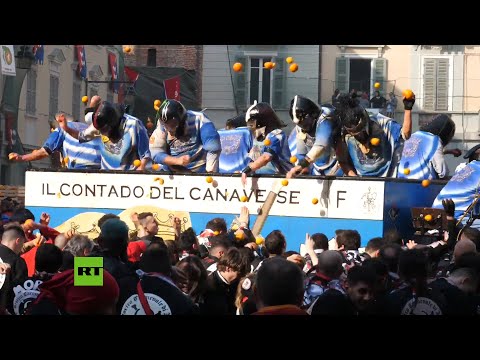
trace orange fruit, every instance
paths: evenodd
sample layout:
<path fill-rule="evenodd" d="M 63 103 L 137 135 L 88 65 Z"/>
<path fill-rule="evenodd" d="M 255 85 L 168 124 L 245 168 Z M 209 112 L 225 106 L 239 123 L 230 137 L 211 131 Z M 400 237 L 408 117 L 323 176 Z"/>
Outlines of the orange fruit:
<path fill-rule="evenodd" d="M 8 155 L 9 159 L 10 160 L 11 160 L 15 157 L 15 153 L 11 153 Z"/>
<path fill-rule="evenodd" d="M 109 142 L 109 138 L 108 137 L 103 135 L 102 138 L 102 142 L 104 143 Z"/>
<path fill-rule="evenodd" d="M 135 167 L 139 167 L 141 165 L 141 161 L 137 159 L 135 160 L 134 160 L 133 164 Z"/>
<path fill-rule="evenodd" d="M 248 197 L 244 195 L 242 197 L 241 195 L 240 201 L 243 202 L 247 202 L 248 201 Z"/>
<path fill-rule="evenodd" d="M 233 65 L 233 69 L 235 72 L 239 72 L 242 71 L 243 67 L 244 66 L 240 63 L 238 62 Z"/>
<path fill-rule="evenodd" d="M 208 183 L 212 183 L 213 182 L 213 178 L 211 176 L 207 176 L 206 178 L 206 182 Z"/>
<path fill-rule="evenodd" d="M 424 219 L 426 219 L 424 220 L 428 222 L 432 221 L 433 218 L 432 215 L 428 214 L 426 215 L 425 215 Z"/>
<path fill-rule="evenodd" d="M 290 158 L 290 162 L 294 164 L 297 162 L 297 157 L 295 156 L 291 156 Z"/>
<path fill-rule="evenodd" d="M 154 107 L 160 107 L 161 103 L 161 100 L 157 99 L 154 101 Z"/>
<path fill-rule="evenodd" d="M 34 224 L 34 221 L 32 219 L 28 219 L 24 222 L 24 226 L 28 228 L 33 228 Z"/>
<path fill-rule="evenodd" d="M 410 169 L 406 168 L 405 168 L 403 172 L 405 175 L 409 175 L 410 173 Z"/>
<path fill-rule="evenodd" d="M 288 57 L 287 56 L 286 61 L 288 64 L 292 64 L 294 62 L 294 58 L 292 57 Z"/>
<path fill-rule="evenodd" d="M 152 167 L 153 170 L 159 170 L 160 166 L 159 164 L 153 164 Z"/>
<path fill-rule="evenodd" d="M 245 236 L 244 232 L 242 231 L 237 231 L 239 232 L 235 232 L 235 236 L 237 240 L 243 240 Z"/>
<path fill-rule="evenodd" d="M 217 236 L 221 233 L 219 231 L 215 231 L 213 232 L 214 236 Z"/>
<path fill-rule="evenodd" d="M 276 66 L 276 63 L 274 62 L 272 62 L 272 68 L 273 70 Z"/>
<path fill-rule="evenodd" d="M 287 179 L 283 179 L 281 182 L 282 186 L 288 186 L 289 183 Z"/>
<path fill-rule="evenodd" d="M 410 99 L 412 98 L 414 94 L 412 90 L 408 89 L 402 92 L 404 98 L 406 99 Z"/>
<path fill-rule="evenodd" d="M 64 161 L 65 165 L 68 165 L 69 161 L 69 157 L 67 157 L 69 156 L 65 157 L 63 161 Z"/>
<path fill-rule="evenodd" d="M 163 185 L 164 183 L 164 179 L 163 178 L 159 178 L 158 181 L 160 185 Z"/>
<path fill-rule="evenodd" d="M 377 81 L 374 85 L 375 90 L 376 89 L 379 89 L 381 86 L 382 85 L 378 82 Z"/>
<path fill-rule="evenodd" d="M 421 184 L 422 184 L 423 187 L 428 187 L 430 184 L 430 180 L 426 179 L 424 180 L 423 180 Z"/>
<path fill-rule="evenodd" d="M 262 245 L 264 242 L 264 238 L 260 236 L 258 236 L 255 241 L 257 245 Z"/>
<path fill-rule="evenodd" d="M 154 110 L 158 112 L 160 108 L 161 107 L 155 106 L 154 105 Z"/>
<path fill-rule="evenodd" d="M 371 145 L 376 146 L 378 146 L 380 144 L 380 140 L 379 138 L 375 138 L 375 137 L 370 140 Z"/>
<path fill-rule="evenodd" d="M 313 198 L 312 200 L 312 204 L 316 205 L 319 201 L 317 198 Z"/>
<path fill-rule="evenodd" d="M 289 68 L 291 72 L 296 72 L 298 69 L 298 64 L 294 63 L 292 64 L 291 64 Z"/>
<path fill-rule="evenodd" d="M 125 46 L 124 48 L 124 52 L 128 54 L 129 53 L 133 50 L 132 49 L 130 46 Z"/>
<path fill-rule="evenodd" d="M 271 145 L 271 141 L 269 139 L 265 139 L 264 141 L 264 145 L 267 146 Z"/>
<path fill-rule="evenodd" d="M 265 68 L 271 70 L 269 69 L 273 69 L 273 63 L 271 62 L 265 62 L 264 65 Z"/>
<path fill-rule="evenodd" d="M 88 96 L 83 96 L 81 99 L 81 100 L 83 103 L 87 103 L 88 101 Z"/>

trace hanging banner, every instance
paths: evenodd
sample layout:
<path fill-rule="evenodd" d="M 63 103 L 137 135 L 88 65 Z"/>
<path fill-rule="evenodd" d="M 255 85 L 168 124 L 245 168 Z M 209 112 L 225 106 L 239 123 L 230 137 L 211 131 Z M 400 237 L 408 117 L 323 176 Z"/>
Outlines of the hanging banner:
<path fill-rule="evenodd" d="M 14 49 L 13 45 L 1 45 L 0 52 L 0 56 L 1 72 L 3 75 L 12 76 L 16 76 L 16 69 L 15 64 Z"/>
<path fill-rule="evenodd" d="M 166 99 L 173 99 L 179 101 L 180 101 L 180 78 L 181 77 L 177 76 L 166 80 L 164 80 L 164 84 L 165 92 Z"/>

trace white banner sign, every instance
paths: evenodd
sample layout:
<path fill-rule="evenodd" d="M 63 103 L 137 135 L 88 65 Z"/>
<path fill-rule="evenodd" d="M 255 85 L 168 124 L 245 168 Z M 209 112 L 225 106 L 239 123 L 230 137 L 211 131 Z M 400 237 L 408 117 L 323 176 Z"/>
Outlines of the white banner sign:
<path fill-rule="evenodd" d="M 0 45 L 0 56 L 1 72 L 3 75 L 16 76 L 15 59 L 14 53 L 14 49 L 13 45 Z"/>
<path fill-rule="evenodd" d="M 239 177 L 231 177 L 213 176 L 211 180 L 204 176 L 149 174 L 123 174 L 48 172 L 31 172 L 26 172 L 26 206 L 62 207 L 67 208 L 92 208 L 125 209 L 139 205 L 150 205 L 172 210 L 205 213 L 221 213 L 238 214 L 242 205 L 249 207 L 250 213 L 255 214 L 265 201 L 270 191 L 283 178 L 248 178 L 247 185 L 244 189 Z M 318 217 L 383 220 L 383 195 L 384 183 L 372 181 L 345 181 L 341 180 L 327 181 L 315 179 L 290 179 L 287 186 L 282 186 L 270 212 L 271 215 L 299 217 Z"/>

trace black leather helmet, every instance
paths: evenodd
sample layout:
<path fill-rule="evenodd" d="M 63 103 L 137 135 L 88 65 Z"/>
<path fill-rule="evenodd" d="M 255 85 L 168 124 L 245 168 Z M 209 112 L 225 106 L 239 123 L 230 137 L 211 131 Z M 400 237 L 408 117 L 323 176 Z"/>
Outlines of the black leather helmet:
<path fill-rule="evenodd" d="M 120 107 L 107 101 L 103 101 L 97 109 L 93 117 L 93 124 L 95 128 L 99 130 L 103 128 L 108 125 L 110 128 L 114 128 L 117 126 L 124 114 Z"/>
<path fill-rule="evenodd" d="M 454 135 L 456 127 L 453 121 L 448 115 L 444 114 L 439 114 L 431 119 L 431 121 L 424 125 L 420 127 L 420 131 L 423 131 L 431 133 L 440 137 L 443 146 L 445 146 L 450 142 Z"/>
<path fill-rule="evenodd" d="M 180 125 L 184 119 L 186 115 L 187 111 L 183 104 L 176 100 L 170 99 L 166 99 L 161 105 L 158 114 L 158 118 L 164 123 L 174 118 L 178 120 Z"/>

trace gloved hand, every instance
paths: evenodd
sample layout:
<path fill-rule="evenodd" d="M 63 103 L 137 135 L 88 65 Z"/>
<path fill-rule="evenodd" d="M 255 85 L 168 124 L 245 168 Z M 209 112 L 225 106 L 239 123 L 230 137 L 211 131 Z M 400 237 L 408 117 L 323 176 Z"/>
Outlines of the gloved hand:
<path fill-rule="evenodd" d="M 449 216 L 454 217 L 455 208 L 455 204 L 452 199 L 443 199 L 442 202 L 446 215 Z"/>
<path fill-rule="evenodd" d="M 413 106 L 415 102 L 415 95 L 414 95 L 409 99 L 403 98 L 404 108 L 406 110 L 412 110 Z"/>

